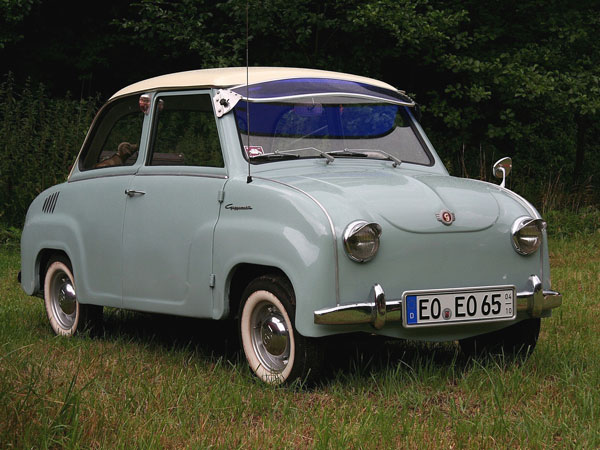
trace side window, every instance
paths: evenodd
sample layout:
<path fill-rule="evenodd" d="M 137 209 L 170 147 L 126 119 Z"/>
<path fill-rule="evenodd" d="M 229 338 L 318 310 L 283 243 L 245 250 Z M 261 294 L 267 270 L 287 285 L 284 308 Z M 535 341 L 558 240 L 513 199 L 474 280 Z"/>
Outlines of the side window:
<path fill-rule="evenodd" d="M 184 166 L 195 166 L 224 167 L 216 123 L 209 94 L 198 94 L 196 95 L 187 95 L 165 96 L 159 98 L 155 111 L 151 158 L 149 164 L 155 166 L 173 165 Z"/>
<path fill-rule="evenodd" d="M 144 115 L 139 106 L 138 95 L 115 101 L 107 106 L 96 122 L 93 130 L 80 159 L 80 170 L 98 169 L 117 166 L 127 166 L 135 164 L 139 154 L 138 150 L 141 137 Z"/>

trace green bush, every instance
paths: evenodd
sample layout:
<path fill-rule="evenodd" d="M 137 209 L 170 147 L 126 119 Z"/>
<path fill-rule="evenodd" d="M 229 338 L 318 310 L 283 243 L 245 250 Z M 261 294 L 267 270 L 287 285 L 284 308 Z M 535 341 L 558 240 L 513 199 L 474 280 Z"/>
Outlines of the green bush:
<path fill-rule="evenodd" d="M 589 234 L 600 233 L 600 209 L 590 206 L 581 209 L 577 212 L 566 210 L 550 210 L 544 215 L 544 219 L 548 222 L 548 232 L 551 237 L 562 237 L 562 238 L 575 236 L 581 234 Z"/>
<path fill-rule="evenodd" d="M 4 247 L 9 248 L 14 248 L 18 247 L 20 243 L 21 233 L 20 228 L 12 227 L 5 227 L 0 224 L 0 248 Z"/>
<path fill-rule="evenodd" d="M 10 73 L 0 85 L 0 222 L 18 227 L 22 225 L 27 208 L 32 200 L 45 189 L 66 179 L 98 106 L 98 99 L 75 100 L 70 98 L 58 99 L 50 98 L 42 85 L 35 87 L 28 82 L 19 89 Z"/>

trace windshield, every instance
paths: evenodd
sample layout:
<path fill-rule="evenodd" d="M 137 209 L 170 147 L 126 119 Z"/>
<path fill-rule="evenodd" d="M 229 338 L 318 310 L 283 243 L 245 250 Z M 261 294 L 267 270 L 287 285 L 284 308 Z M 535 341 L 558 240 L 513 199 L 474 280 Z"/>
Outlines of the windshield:
<path fill-rule="evenodd" d="M 325 157 L 330 161 L 334 158 L 372 158 L 426 165 L 431 165 L 433 160 L 411 121 L 406 106 L 378 101 L 368 102 L 363 98 L 339 96 L 308 97 L 282 102 L 250 103 L 240 100 L 235 107 L 234 113 L 242 144 L 252 163 L 261 163 L 286 159 L 313 158 Z M 250 136 L 248 136 L 248 118 L 250 125 Z"/>

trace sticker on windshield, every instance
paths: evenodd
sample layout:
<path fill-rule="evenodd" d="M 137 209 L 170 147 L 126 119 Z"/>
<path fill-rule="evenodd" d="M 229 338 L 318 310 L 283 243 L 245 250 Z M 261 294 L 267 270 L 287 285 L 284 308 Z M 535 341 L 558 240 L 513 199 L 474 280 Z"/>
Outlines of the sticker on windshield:
<path fill-rule="evenodd" d="M 249 157 L 254 157 L 259 156 L 264 154 L 264 151 L 262 146 L 244 146 L 246 153 Z"/>

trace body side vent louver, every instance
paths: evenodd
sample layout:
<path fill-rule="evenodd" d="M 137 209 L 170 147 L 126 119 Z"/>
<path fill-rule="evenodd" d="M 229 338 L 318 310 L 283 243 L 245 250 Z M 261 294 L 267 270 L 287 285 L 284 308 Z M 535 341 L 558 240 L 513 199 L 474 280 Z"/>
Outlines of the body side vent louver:
<path fill-rule="evenodd" d="M 57 203 L 57 201 L 60 193 L 61 192 L 57 191 L 46 198 L 42 207 L 42 211 L 45 213 L 53 213 Z"/>

